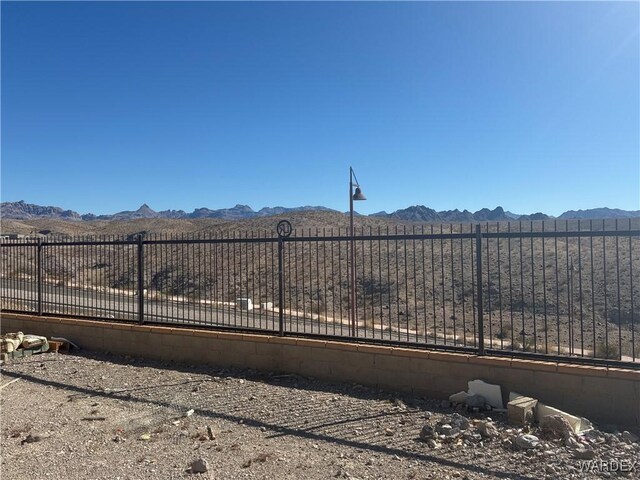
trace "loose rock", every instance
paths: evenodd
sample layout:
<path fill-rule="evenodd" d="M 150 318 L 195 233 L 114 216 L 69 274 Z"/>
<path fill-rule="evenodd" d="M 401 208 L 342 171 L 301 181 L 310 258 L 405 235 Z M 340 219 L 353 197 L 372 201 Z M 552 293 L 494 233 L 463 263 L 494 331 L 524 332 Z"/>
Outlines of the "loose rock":
<path fill-rule="evenodd" d="M 190 472 L 193 473 L 205 473 L 208 471 L 209 467 L 208 462 L 204 459 L 202 458 L 198 458 L 191 463 L 190 468 Z"/>
<path fill-rule="evenodd" d="M 428 424 L 424 425 L 420 433 L 420 438 L 423 440 L 427 441 L 436 437 L 436 434 L 432 426 Z"/>
<path fill-rule="evenodd" d="M 476 426 L 479 432 L 483 437 L 488 438 L 496 438 L 499 434 L 497 427 L 491 422 L 487 421 L 481 421 Z"/>
<path fill-rule="evenodd" d="M 533 435 L 527 434 L 522 434 L 517 436 L 515 440 L 515 444 L 519 447 L 523 449 L 529 449 L 534 448 L 540 443 L 539 438 Z"/>
<path fill-rule="evenodd" d="M 590 460 L 594 458 L 595 456 L 595 451 L 587 448 L 582 447 L 577 449 L 576 449 L 573 453 L 574 458 L 584 460 Z"/>
<path fill-rule="evenodd" d="M 550 434 L 551 436 L 558 437 L 565 439 L 571 436 L 573 432 L 573 428 L 566 418 L 561 415 L 550 415 L 542 418 L 540 421 L 540 426 L 543 432 Z"/>

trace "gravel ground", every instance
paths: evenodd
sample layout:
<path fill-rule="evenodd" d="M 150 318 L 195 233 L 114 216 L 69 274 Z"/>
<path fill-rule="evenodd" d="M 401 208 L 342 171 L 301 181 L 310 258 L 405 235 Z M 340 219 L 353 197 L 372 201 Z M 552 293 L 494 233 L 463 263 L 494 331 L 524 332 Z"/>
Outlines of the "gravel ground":
<path fill-rule="evenodd" d="M 591 478 L 614 477 L 640 478 L 640 464 L 628 473 L 601 471 L 630 467 L 640 456 L 640 445 L 632 432 L 618 432 L 611 426 L 584 437 L 554 438 L 536 429 L 526 433 L 508 425 L 504 414 L 495 412 L 473 413 L 455 409 L 442 402 L 353 385 L 335 384 L 293 375 L 271 375 L 253 371 L 174 364 L 85 351 L 79 354 L 43 354 L 12 361 L 3 367 L 2 386 L 16 378 L 20 379 L 1 390 L 1 414 L 2 476 L 15 479 L 152 479 L 207 478 L 228 479 L 242 478 L 315 479 L 342 478 L 376 479 L 521 478 Z M 575 452 L 578 445 L 586 446 L 594 460 L 605 464 L 588 473 Z M 517 438 L 524 433 L 535 434 L 541 441 L 535 448 L 519 448 Z M 199 458 L 207 462 L 206 473 L 193 473 L 191 464 Z"/>

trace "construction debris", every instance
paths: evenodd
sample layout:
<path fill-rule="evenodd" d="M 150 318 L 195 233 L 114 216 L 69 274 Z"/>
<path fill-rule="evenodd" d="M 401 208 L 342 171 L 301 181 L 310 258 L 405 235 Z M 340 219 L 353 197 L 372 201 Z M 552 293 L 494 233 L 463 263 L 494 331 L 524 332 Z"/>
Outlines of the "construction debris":
<path fill-rule="evenodd" d="M 508 412 L 509 423 L 519 426 L 524 426 L 533 422 L 534 418 L 534 410 L 538 402 L 538 400 L 528 397 L 519 397 L 510 401 L 507 406 Z"/>
<path fill-rule="evenodd" d="M 487 404 L 494 408 L 503 409 L 504 407 L 502 397 L 501 386 L 487 383 L 481 380 L 468 381 L 468 393 L 471 395 L 479 395 L 485 399 Z"/>
<path fill-rule="evenodd" d="M 68 350 L 72 347 L 77 350 L 81 349 L 80 348 L 76 343 L 72 342 L 72 341 L 62 337 L 53 337 L 52 335 L 51 339 L 52 341 L 61 342 L 62 342 L 63 346 L 63 348 L 65 348 Z"/>
<path fill-rule="evenodd" d="M 6 387 L 11 384 L 21 379 L 19 378 L 15 378 L 17 379 L 14 379 L 1 386 L 0 385 L 0 390 L 4 389 Z"/>
<path fill-rule="evenodd" d="M 593 429 L 592 423 L 587 419 L 583 417 L 578 417 L 553 407 L 551 407 L 541 402 L 538 402 L 534 410 L 536 423 L 537 422 L 541 424 L 544 417 L 559 415 L 565 418 L 570 425 L 574 433 L 579 433 Z M 511 401 L 524 396 L 515 392 L 511 392 L 509 398 Z"/>
<path fill-rule="evenodd" d="M 34 335 L 26 335 L 22 332 L 18 332 L 16 333 L 8 333 L 0 337 L 0 351 L 3 361 L 5 361 L 9 358 L 16 358 L 30 355 L 37 353 L 45 352 L 49 350 L 49 345 L 46 337 Z"/>

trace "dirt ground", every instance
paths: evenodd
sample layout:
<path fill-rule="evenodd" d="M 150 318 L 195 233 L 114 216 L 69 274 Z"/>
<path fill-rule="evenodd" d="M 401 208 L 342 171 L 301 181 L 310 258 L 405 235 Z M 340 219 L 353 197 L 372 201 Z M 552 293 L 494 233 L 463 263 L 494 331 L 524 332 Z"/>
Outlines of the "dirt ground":
<path fill-rule="evenodd" d="M 237 478 L 318 479 L 342 478 L 359 479 L 597 478 L 621 475 L 616 472 L 584 472 L 585 464 L 574 457 L 561 439 L 542 439 L 537 448 L 519 449 L 512 446 L 514 435 L 522 433 L 507 424 L 505 415 L 496 412 L 472 413 L 457 411 L 438 400 L 420 398 L 354 385 L 335 384 L 292 375 L 273 375 L 251 371 L 165 363 L 107 354 L 83 352 L 76 354 L 48 353 L 11 361 L 2 367 L 1 417 L 2 479 L 163 479 L 200 478 L 233 479 Z M 595 459 L 619 465 L 640 458 L 640 444 L 609 426 L 610 433 L 599 432 Z M 429 443 L 419 438 L 423 425 L 450 422 L 459 413 L 471 422 L 465 434 Z M 473 433 L 476 424 L 491 416 L 499 434 L 487 439 Z M 208 464 L 206 473 L 192 473 L 192 461 L 203 459 Z M 623 474 L 630 478 L 640 478 L 640 465 Z"/>

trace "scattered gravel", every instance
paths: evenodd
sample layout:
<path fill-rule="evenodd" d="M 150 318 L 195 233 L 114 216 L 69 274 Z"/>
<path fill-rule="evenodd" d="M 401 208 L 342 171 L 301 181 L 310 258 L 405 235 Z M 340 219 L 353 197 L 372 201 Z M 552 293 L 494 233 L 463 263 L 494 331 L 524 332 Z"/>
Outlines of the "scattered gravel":
<path fill-rule="evenodd" d="M 474 412 L 451 408 L 447 402 L 402 395 L 355 385 L 335 384 L 295 375 L 274 375 L 250 371 L 175 364 L 84 351 L 82 355 L 46 354 L 14 360 L 3 368 L 2 385 L 15 378 L 22 379 L 1 390 L 1 474 L 7 478 L 98 479 L 113 480 L 201 478 L 355 479 L 598 478 L 618 477 L 620 472 L 584 472 L 586 459 L 613 465 L 632 465 L 640 456 L 637 434 L 608 427 L 578 436 L 533 428 L 524 430 L 507 425 L 506 414 L 494 411 Z M 631 472 L 621 472 L 631 478 L 640 478 L 640 464 Z"/>

